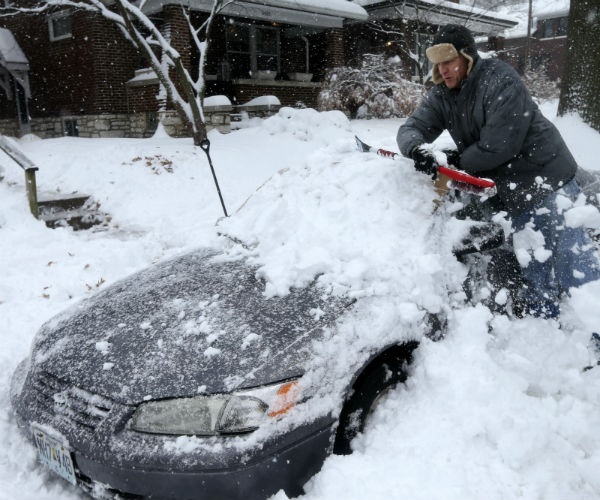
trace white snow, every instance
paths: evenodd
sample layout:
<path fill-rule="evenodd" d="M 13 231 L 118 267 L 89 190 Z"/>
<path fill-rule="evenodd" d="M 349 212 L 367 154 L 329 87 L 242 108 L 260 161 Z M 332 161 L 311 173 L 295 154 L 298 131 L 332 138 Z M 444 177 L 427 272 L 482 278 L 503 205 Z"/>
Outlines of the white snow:
<path fill-rule="evenodd" d="M 435 9 L 448 9 L 462 11 L 475 17 L 480 16 L 486 16 L 509 21 L 516 21 L 518 20 L 510 10 L 510 9 L 491 11 L 490 9 L 480 8 L 473 5 L 468 5 L 445 0 L 420 0 L 424 4 L 428 4 L 433 5 Z M 382 3 L 381 0 L 352 0 L 357 4 L 366 7 Z"/>
<path fill-rule="evenodd" d="M 577 227 L 582 226 L 590 228 L 600 228 L 600 213 L 596 207 L 588 205 L 585 206 L 575 207 L 567 211 L 565 215 L 566 224 L 570 227 Z"/>
<path fill-rule="evenodd" d="M 5 28 L 0 28 L 0 58 L 6 67 L 7 63 L 11 69 L 16 65 L 21 69 L 29 69 L 28 60 L 20 47 L 11 31 Z"/>
<path fill-rule="evenodd" d="M 253 106 L 280 106 L 281 104 L 280 100 L 276 96 L 270 95 L 260 96 L 252 99 L 244 104 L 243 105 L 244 107 Z"/>
<path fill-rule="evenodd" d="M 51 230 L 28 214 L 22 171 L 6 157 L 0 157 L 4 178 L 0 183 L 0 310 L 3 346 L 0 352 L 0 499 L 78 499 L 83 494 L 37 464 L 34 449 L 18 432 L 9 401 L 9 380 L 19 361 L 28 355 L 31 341 L 40 325 L 50 317 L 132 272 L 200 246 L 224 246 L 220 231 L 244 239 L 268 284 L 268 294 L 284 294 L 292 286 L 304 285 L 318 275 L 322 285 L 342 289 L 363 300 L 363 315 L 323 345 L 322 358 L 344 360 L 368 342 L 370 333 L 408 330 L 420 321 L 424 311 L 449 310 L 449 331 L 444 341 L 422 341 L 406 384 L 390 393 L 372 416 L 367 431 L 356 439 L 354 455 L 328 457 L 321 472 L 308 482 L 304 499 L 359 498 L 600 498 L 600 369 L 581 372 L 591 359 L 587 346 L 591 331 L 599 326 L 600 283 L 591 283 L 573 291 L 571 299 L 563 304 L 563 329 L 554 321 L 536 319 L 510 320 L 479 306 L 459 306 L 464 268 L 449 257 L 451 240 L 460 235 L 460 225 L 437 229 L 431 218 L 435 193 L 427 177 L 415 172 L 409 160 L 395 161 L 355 151 L 354 134 L 371 144 L 395 151 L 395 135 L 401 120 L 348 121 L 342 114 L 283 108 L 277 115 L 228 134 L 210 133 L 212 159 L 231 218 L 224 219 L 203 151 L 194 148 L 190 139 L 172 139 L 162 135 L 149 139 L 85 139 L 19 140 L 20 147 L 39 166 L 38 181 L 40 192 L 88 192 L 112 218 L 108 230 L 75 232 L 65 228 Z M 580 165 L 595 170 L 600 137 L 576 116 L 554 119 L 556 104 L 542 108 L 562 132 Z M 107 356 L 102 368 L 110 369 L 110 343 L 99 338 L 95 348 Z M 184 437 L 174 447 L 178 453 L 197 447 L 196 439 Z M 574 223 L 589 223 L 591 215 L 573 211 Z M 249 332 L 244 344 L 260 342 L 257 334 Z M 507 299 L 504 291 L 494 297 L 499 304 Z M 208 347 L 205 356 L 217 355 L 215 347 Z M 148 321 L 136 326 L 153 328 Z"/>
<path fill-rule="evenodd" d="M 265 5 L 273 5 L 282 8 L 287 8 L 305 11 L 345 17 L 360 20 L 366 20 L 368 16 L 365 10 L 360 6 L 352 2 L 345 0 L 262 0 Z"/>
<path fill-rule="evenodd" d="M 139 82 L 147 82 L 149 81 L 153 82 L 158 81 L 158 76 L 155 71 L 151 68 L 144 68 L 135 71 L 135 74 L 133 78 L 127 81 L 128 84 Z"/>
<path fill-rule="evenodd" d="M 205 97 L 203 103 L 205 107 L 210 106 L 231 106 L 231 102 L 227 96 L 223 95 L 215 95 L 213 96 Z"/>

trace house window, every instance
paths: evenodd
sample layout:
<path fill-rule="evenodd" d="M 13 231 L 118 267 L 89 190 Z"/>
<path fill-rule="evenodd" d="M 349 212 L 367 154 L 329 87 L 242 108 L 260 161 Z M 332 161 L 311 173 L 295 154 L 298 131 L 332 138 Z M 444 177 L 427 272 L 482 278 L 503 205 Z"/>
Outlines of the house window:
<path fill-rule="evenodd" d="M 567 36 L 568 17 L 562 17 L 558 19 L 557 36 Z"/>
<path fill-rule="evenodd" d="M 550 38 L 554 36 L 553 21 L 553 19 L 547 19 L 543 21 L 542 30 L 542 38 Z"/>
<path fill-rule="evenodd" d="M 56 41 L 72 37 L 72 14 L 68 11 L 62 11 L 50 15 L 48 19 L 50 41 Z"/>
<path fill-rule="evenodd" d="M 227 55 L 232 77 L 237 78 L 249 77 L 252 72 L 259 70 L 268 70 L 276 72 L 280 72 L 280 33 L 278 28 L 269 26 L 239 23 L 232 23 L 227 25 L 226 33 Z"/>
<path fill-rule="evenodd" d="M 146 112 L 146 120 L 145 129 L 146 133 L 154 133 L 156 130 L 158 126 L 158 114 L 155 112 Z"/>
<path fill-rule="evenodd" d="M 78 137 L 79 135 L 77 120 L 73 119 L 65 119 L 64 122 L 64 134 L 67 136 L 74 137 Z"/>

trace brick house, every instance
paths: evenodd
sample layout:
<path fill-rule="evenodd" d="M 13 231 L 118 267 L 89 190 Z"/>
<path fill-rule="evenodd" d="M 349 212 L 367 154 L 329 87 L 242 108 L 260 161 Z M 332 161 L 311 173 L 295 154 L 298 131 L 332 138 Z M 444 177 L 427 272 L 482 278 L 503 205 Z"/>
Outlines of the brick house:
<path fill-rule="evenodd" d="M 439 25 L 451 22 L 466 24 L 475 32 L 492 38 L 516 22 L 468 8 L 456 2 L 433 3 L 426 0 L 336 0 L 317 2 L 313 0 L 239 0 L 227 7 L 214 26 L 207 61 L 207 96 L 224 95 L 235 105 L 242 105 L 259 96 L 276 96 L 282 105 L 314 107 L 327 69 L 347 64 L 357 64 L 365 53 L 384 53 L 390 56 L 398 55 L 405 60 L 406 78 L 415 77 L 414 64 L 400 47 L 425 46 Z M 76 135 L 84 137 L 147 137 L 153 134 L 159 119 L 172 136 L 185 136 L 188 131 L 175 112 L 159 97 L 158 78 L 118 29 L 97 14 L 60 8 L 43 14 L 4 17 L 0 22 L 22 53 L 21 78 L 0 59 L 0 66 L 6 70 L 5 89 L 15 88 L 13 92 L 0 92 L 0 132 L 11 136 L 31 132 L 41 137 Z M 166 32 L 170 33 L 172 44 L 182 56 L 188 68 L 196 69 L 199 55 L 191 42 L 182 6 L 189 8 L 194 25 L 199 25 L 210 10 L 213 0 L 146 0 L 144 10 Z M 216 106 L 205 111 L 209 127 L 229 130 L 231 106 Z M 386 29 L 374 28 L 377 22 Z M 3 44 L 0 36 L 0 57 Z"/>
<path fill-rule="evenodd" d="M 485 39 L 485 45 L 496 46 L 498 37 L 507 29 L 513 28 L 518 22 L 510 18 L 461 4 L 456 0 L 433 2 L 429 0 L 354 0 L 366 9 L 369 15 L 369 22 L 355 21 L 347 21 L 347 50 L 349 62 L 356 64 L 363 53 L 382 53 L 388 56 L 399 56 L 403 61 L 407 78 L 419 81 L 431 69 L 424 50 L 429 46 L 434 34 L 440 25 L 452 23 L 466 26 L 476 35 Z M 419 74 L 416 64 L 408 53 L 416 54 L 423 67 L 423 74 Z"/>
<path fill-rule="evenodd" d="M 60 8 L 43 14 L 4 17 L 0 23 L 22 55 L 25 79 L 19 77 L 6 61 L 1 60 L 0 78 L 5 74 L 4 92 L 0 92 L 0 133 L 17 136 L 30 131 L 44 138 L 75 134 L 84 137 L 146 137 L 153 134 L 159 117 L 171 135 L 187 135 L 187 131 L 174 112 L 158 98 L 159 85 L 156 77 L 133 47 L 114 26 L 97 14 Z M 256 96 L 273 95 L 284 105 L 315 105 L 322 78 L 327 68 L 344 64 L 344 20 L 367 20 L 367 13 L 358 5 L 343 1 L 318 3 L 306 0 L 239 0 L 226 8 L 216 21 L 207 60 L 207 95 L 225 95 L 235 104 L 244 104 Z M 188 68 L 197 68 L 198 54 L 192 46 L 182 6 L 190 9 L 193 24 L 203 22 L 212 5 L 212 0 L 175 0 L 171 3 L 150 0 L 145 3 L 145 12 L 170 35 L 172 44 L 182 56 Z M 230 110 L 206 114 L 215 120 L 210 126 L 227 128 Z"/>
<path fill-rule="evenodd" d="M 533 24 L 531 32 L 530 49 L 531 65 L 532 69 L 545 68 L 547 76 L 554 81 L 561 80 L 565 64 L 567 49 L 567 30 L 569 10 L 569 3 L 562 5 L 553 4 L 551 8 L 542 8 L 533 12 Z M 524 24 L 507 33 L 500 48 L 500 57 L 508 62 L 518 71 L 522 74 L 525 66 L 525 59 L 527 28 Z"/>

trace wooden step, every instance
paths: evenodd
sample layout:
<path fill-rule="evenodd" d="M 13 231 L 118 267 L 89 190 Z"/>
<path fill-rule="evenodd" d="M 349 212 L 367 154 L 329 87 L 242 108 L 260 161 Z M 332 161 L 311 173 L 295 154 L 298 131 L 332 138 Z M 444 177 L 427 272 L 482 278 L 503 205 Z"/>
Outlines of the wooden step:
<path fill-rule="evenodd" d="M 70 210 L 80 208 L 89 200 L 90 196 L 84 194 L 74 193 L 69 195 L 61 195 L 55 194 L 43 196 L 43 195 L 38 196 L 38 204 L 39 212 L 49 212 L 55 210 Z"/>
<path fill-rule="evenodd" d="M 107 215 L 97 211 L 89 211 L 78 209 L 73 210 L 55 211 L 51 213 L 40 214 L 39 219 L 44 221 L 47 227 L 54 229 L 54 228 L 70 226 L 75 230 L 89 229 L 95 226 L 100 225 L 108 221 Z"/>
<path fill-rule="evenodd" d="M 46 196 L 40 201 L 38 201 L 38 219 L 43 220 L 48 228 L 53 228 L 70 226 L 75 230 L 82 230 L 91 228 L 102 224 L 106 224 L 110 219 L 107 215 L 98 210 L 98 204 L 94 202 L 89 195 L 84 195 L 76 193 L 69 195 L 59 195 L 52 193 L 50 197 Z"/>

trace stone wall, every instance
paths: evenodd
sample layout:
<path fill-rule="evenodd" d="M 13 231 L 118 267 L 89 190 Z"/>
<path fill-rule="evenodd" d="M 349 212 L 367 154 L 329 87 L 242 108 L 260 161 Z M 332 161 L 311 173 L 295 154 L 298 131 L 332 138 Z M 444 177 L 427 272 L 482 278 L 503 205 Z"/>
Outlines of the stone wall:
<path fill-rule="evenodd" d="M 16 119 L 0 119 L 0 134 L 12 137 L 16 137 L 20 135 L 19 128 L 18 124 Z"/>
<path fill-rule="evenodd" d="M 168 134 L 173 137 L 190 137 L 191 133 L 188 128 L 181 120 L 175 111 L 161 112 L 160 118 L 157 113 L 112 114 L 90 115 L 77 115 L 52 118 L 31 118 L 31 132 L 41 138 L 54 138 L 69 135 L 75 135 L 88 138 L 109 138 L 124 137 L 141 138 L 150 137 L 154 134 L 159 118 Z M 208 130 L 216 129 L 223 134 L 231 131 L 230 120 L 232 106 L 215 106 L 205 108 L 205 115 Z M 19 129 L 16 120 L 5 119 L 0 121 L 0 133 L 9 136 L 19 136 Z"/>

